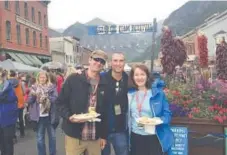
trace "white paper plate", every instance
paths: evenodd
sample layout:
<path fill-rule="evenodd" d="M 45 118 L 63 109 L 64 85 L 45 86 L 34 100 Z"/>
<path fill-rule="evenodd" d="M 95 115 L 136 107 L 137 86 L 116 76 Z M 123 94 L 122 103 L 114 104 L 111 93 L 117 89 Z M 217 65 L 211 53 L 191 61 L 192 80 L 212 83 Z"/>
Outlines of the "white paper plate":
<path fill-rule="evenodd" d="M 91 120 L 96 118 L 100 116 L 100 114 L 96 113 L 98 114 L 91 114 L 88 113 L 84 114 L 80 114 L 74 115 L 74 119 L 79 120 Z"/>
<path fill-rule="evenodd" d="M 145 121 L 141 120 L 144 118 L 142 117 L 141 117 L 136 120 L 138 124 L 139 123 L 145 125 L 152 125 L 153 126 L 158 125 L 163 123 L 163 121 L 159 118 L 147 118 L 147 120 Z"/>

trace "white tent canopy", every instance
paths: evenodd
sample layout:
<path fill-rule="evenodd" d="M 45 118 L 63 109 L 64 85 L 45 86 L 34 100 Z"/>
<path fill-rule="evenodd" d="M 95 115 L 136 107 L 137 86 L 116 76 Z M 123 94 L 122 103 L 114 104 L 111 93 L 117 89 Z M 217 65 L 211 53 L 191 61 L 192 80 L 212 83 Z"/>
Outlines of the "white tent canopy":
<path fill-rule="evenodd" d="M 0 66 L 4 69 L 8 70 L 12 70 L 20 72 L 36 72 L 41 71 L 41 69 L 34 67 L 30 66 L 20 63 L 13 61 L 9 59 L 6 60 L 2 62 L 0 62 Z"/>

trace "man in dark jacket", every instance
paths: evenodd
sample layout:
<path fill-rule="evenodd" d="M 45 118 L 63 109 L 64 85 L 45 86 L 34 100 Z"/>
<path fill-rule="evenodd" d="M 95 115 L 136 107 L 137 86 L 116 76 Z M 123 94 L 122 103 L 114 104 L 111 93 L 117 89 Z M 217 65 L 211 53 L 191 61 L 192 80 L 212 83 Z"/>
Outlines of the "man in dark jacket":
<path fill-rule="evenodd" d="M 5 75 L 1 67 L 0 69 L 0 145 L 1 155 L 14 155 L 14 147 L 13 140 L 15 129 L 15 125 L 18 117 L 17 106 L 17 98 L 15 94 L 14 90 L 10 83 L 5 79 Z"/>
<path fill-rule="evenodd" d="M 89 67 L 86 71 L 81 74 L 73 74 L 67 78 L 63 86 L 56 103 L 60 114 L 63 118 L 63 122 L 62 127 L 66 135 L 65 138 L 65 143 L 66 155 L 82 154 L 86 149 L 88 154 L 97 155 L 101 155 L 101 150 L 105 147 L 107 135 L 107 121 L 106 123 L 107 115 L 107 108 L 105 102 L 108 97 L 106 93 L 106 87 L 107 83 L 105 79 L 101 75 L 100 77 L 100 72 L 103 68 L 106 62 L 107 58 L 106 53 L 100 50 L 97 50 L 92 53 L 89 59 Z M 74 114 L 86 113 L 93 108 L 97 113 L 101 114 L 100 116 L 101 122 L 92 122 L 82 121 L 74 118 Z"/>
<path fill-rule="evenodd" d="M 107 90 L 107 94 L 110 94 L 111 96 L 112 97 L 108 98 L 106 103 L 108 107 L 108 135 L 107 144 L 103 151 L 102 150 L 102 155 L 110 155 L 111 151 L 110 152 L 111 149 L 110 144 L 112 144 L 116 155 L 128 155 L 128 141 L 127 136 L 128 138 L 127 127 L 127 120 L 126 122 L 128 107 L 128 95 L 127 97 L 128 89 L 128 75 L 124 72 L 125 60 L 123 53 L 115 53 L 112 55 L 111 64 L 111 69 L 107 73 L 103 73 L 102 76 L 103 76 L 107 79 L 108 83 Z"/>

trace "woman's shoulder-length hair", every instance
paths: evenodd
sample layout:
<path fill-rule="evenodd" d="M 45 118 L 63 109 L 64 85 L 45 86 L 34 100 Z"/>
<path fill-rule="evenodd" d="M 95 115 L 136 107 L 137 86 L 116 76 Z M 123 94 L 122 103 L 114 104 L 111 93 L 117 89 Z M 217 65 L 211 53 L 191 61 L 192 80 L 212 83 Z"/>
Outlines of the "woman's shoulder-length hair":
<path fill-rule="evenodd" d="M 134 66 L 133 67 L 129 75 L 128 86 L 129 89 L 137 89 L 137 86 L 134 80 L 134 74 L 136 69 L 138 68 L 145 72 L 145 73 L 147 77 L 146 85 L 145 83 L 147 89 L 150 89 L 151 88 L 151 84 L 153 81 L 153 79 L 150 72 L 149 71 L 149 70 L 146 65 L 140 64 Z"/>

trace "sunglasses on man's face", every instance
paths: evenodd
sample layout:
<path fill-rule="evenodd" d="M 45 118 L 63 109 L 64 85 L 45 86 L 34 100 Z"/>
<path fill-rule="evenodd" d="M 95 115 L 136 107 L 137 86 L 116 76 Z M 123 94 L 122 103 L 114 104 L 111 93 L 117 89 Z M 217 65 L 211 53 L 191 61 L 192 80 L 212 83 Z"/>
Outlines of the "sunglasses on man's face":
<path fill-rule="evenodd" d="M 92 58 L 94 61 L 99 62 L 103 65 L 105 65 L 106 61 L 101 58 Z"/>

